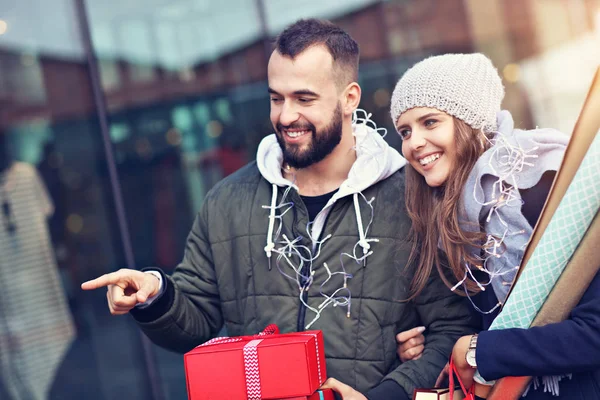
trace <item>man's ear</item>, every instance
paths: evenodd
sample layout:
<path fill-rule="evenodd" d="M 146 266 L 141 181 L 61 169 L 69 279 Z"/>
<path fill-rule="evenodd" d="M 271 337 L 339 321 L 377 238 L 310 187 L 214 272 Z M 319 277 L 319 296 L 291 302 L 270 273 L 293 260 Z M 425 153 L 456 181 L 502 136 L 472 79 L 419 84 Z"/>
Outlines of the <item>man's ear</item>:
<path fill-rule="evenodd" d="M 361 96 L 361 89 L 357 82 L 352 82 L 344 89 L 342 101 L 343 112 L 344 116 L 352 115 L 354 111 L 358 108 L 360 102 Z"/>

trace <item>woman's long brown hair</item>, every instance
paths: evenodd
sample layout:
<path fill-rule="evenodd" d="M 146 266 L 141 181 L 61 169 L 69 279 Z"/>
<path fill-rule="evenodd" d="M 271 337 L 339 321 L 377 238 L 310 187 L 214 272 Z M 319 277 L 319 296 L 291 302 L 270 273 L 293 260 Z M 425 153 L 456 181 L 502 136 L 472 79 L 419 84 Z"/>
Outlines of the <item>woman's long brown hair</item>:
<path fill-rule="evenodd" d="M 435 265 L 444 283 L 450 288 L 457 282 L 463 279 L 465 272 L 465 263 L 474 266 L 482 263 L 467 250 L 469 246 L 482 248 L 487 236 L 479 230 L 479 225 L 472 231 L 463 230 L 459 223 L 459 213 L 463 205 L 461 199 L 463 190 L 469 175 L 477 160 L 489 146 L 481 131 L 473 129 L 463 121 L 453 117 L 456 145 L 456 158 L 457 162 L 444 185 L 440 187 L 429 187 L 423 176 L 408 164 L 406 168 L 406 190 L 405 195 L 407 211 L 412 221 L 410 236 L 412 246 L 409 263 L 416 266 L 411 286 L 411 299 L 417 296 L 426 285 Z M 468 292 L 473 293 L 478 291 L 476 283 L 469 279 L 465 281 Z M 438 242 L 447 256 L 448 265 L 443 265 L 440 259 Z"/>

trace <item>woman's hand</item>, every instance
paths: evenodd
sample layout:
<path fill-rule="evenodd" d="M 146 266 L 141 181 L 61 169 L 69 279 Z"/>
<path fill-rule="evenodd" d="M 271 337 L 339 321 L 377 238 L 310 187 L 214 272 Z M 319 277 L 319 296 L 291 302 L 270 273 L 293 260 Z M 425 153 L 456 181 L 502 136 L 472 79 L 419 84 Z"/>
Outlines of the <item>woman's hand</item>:
<path fill-rule="evenodd" d="M 464 385 L 468 390 L 473 384 L 473 379 L 476 369 L 472 367 L 467 363 L 466 358 L 467 351 L 468 351 L 472 335 L 467 335 L 469 336 L 464 336 L 459 339 L 454 346 L 452 356 L 456 370 L 456 371 Z"/>
<path fill-rule="evenodd" d="M 396 338 L 398 344 L 397 349 L 397 353 L 403 363 L 404 362 L 420 358 L 424 350 L 425 338 L 423 334 L 425 327 L 421 326 L 399 333 Z"/>
<path fill-rule="evenodd" d="M 437 379 L 434 387 L 437 388 L 441 387 L 441 386 L 448 377 L 449 375 L 449 363 L 446 363 L 446 364 L 439 375 Z"/>
<path fill-rule="evenodd" d="M 331 389 L 336 392 L 341 396 L 343 400 L 368 400 L 365 396 L 351 387 L 333 378 L 328 378 L 325 382 L 320 389 Z"/>

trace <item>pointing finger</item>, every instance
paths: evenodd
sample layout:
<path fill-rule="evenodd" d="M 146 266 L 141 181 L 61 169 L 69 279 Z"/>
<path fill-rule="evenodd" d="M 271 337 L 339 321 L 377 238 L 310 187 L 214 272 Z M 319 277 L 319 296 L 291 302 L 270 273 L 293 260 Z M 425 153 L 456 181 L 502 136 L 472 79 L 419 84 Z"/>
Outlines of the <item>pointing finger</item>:
<path fill-rule="evenodd" d="M 103 275 L 95 279 L 85 282 L 80 285 L 83 290 L 92 290 L 107 286 L 112 284 L 113 285 L 119 283 L 122 279 L 118 272 L 115 272 Z"/>

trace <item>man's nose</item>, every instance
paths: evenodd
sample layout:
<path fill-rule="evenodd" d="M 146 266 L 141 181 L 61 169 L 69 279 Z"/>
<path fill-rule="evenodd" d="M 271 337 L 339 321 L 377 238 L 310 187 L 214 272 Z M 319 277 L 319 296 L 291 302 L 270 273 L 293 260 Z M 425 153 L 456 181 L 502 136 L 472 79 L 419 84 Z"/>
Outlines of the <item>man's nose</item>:
<path fill-rule="evenodd" d="M 279 117 L 279 121 L 281 125 L 285 126 L 289 126 L 295 122 L 299 119 L 299 114 L 294 107 L 290 102 L 285 102 L 282 106 L 281 112 Z"/>

